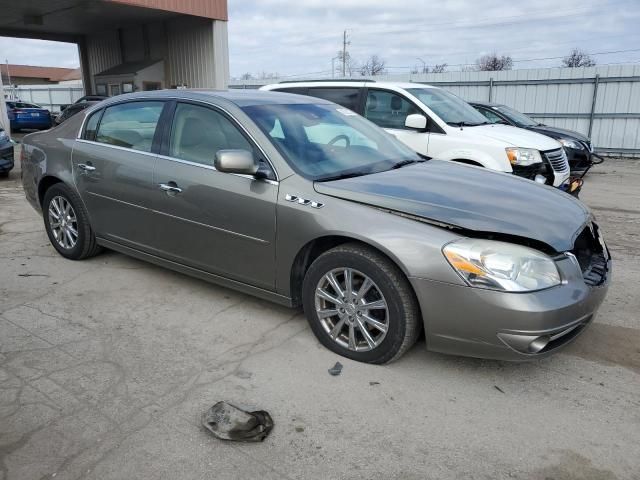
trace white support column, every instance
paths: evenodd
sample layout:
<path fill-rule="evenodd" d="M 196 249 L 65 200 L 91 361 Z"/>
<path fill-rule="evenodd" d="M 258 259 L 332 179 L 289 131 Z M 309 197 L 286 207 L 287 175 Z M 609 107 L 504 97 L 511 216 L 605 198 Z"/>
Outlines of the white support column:
<path fill-rule="evenodd" d="M 0 124 L 4 129 L 6 133 L 10 136 L 10 121 L 9 123 L 6 107 L 4 89 L 2 80 L 2 76 L 0 74 Z"/>
<path fill-rule="evenodd" d="M 214 58 L 214 88 L 219 89 L 227 89 L 230 80 L 229 65 L 229 58 L 228 35 L 227 22 L 225 21 L 213 20 L 213 36 L 214 46 L 213 50 Z"/>

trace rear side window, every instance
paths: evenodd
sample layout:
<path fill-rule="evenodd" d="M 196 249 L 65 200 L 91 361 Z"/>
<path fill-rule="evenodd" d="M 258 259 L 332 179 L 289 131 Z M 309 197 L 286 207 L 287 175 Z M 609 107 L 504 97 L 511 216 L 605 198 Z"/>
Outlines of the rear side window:
<path fill-rule="evenodd" d="M 343 106 L 351 110 L 356 112 L 358 111 L 359 95 L 359 88 L 341 88 L 309 88 L 308 95 L 330 101 Z"/>
<path fill-rule="evenodd" d="M 405 123 L 407 115 L 423 113 L 413 104 L 400 95 L 393 92 L 378 90 L 369 90 L 368 92 L 364 116 L 369 120 L 383 128 L 405 129 Z"/>
<path fill-rule="evenodd" d="M 155 101 L 133 102 L 120 104 L 106 108 L 99 125 L 95 140 L 101 143 L 123 147 L 146 152 L 151 152 L 153 140 L 164 103 Z"/>
<path fill-rule="evenodd" d="M 94 112 L 89 118 L 86 123 L 85 129 L 84 133 L 83 138 L 87 140 L 95 141 L 96 139 L 97 128 L 100 117 L 102 113 L 102 109 L 101 111 Z"/>
<path fill-rule="evenodd" d="M 274 90 L 274 91 L 286 93 L 298 94 L 303 95 L 307 95 L 308 93 L 308 88 L 304 87 L 288 87 L 286 88 L 279 88 Z"/>

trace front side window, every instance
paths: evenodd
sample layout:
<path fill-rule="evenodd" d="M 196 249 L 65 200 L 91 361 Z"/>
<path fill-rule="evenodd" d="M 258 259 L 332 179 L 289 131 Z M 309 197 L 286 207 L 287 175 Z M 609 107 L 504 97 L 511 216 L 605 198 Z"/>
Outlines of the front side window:
<path fill-rule="evenodd" d="M 369 90 L 365 108 L 365 117 L 379 126 L 384 128 L 401 129 L 405 129 L 405 122 L 408 115 L 422 113 L 415 105 L 396 93 L 388 91 L 376 90 Z"/>
<path fill-rule="evenodd" d="M 424 104 L 443 121 L 448 124 L 454 126 L 475 126 L 489 123 L 483 115 L 462 99 L 444 90 L 437 88 L 413 88 L 406 90 L 410 93 Z"/>
<path fill-rule="evenodd" d="M 326 100 L 343 106 L 353 111 L 358 111 L 359 88 L 337 88 L 309 88 L 308 95 Z"/>
<path fill-rule="evenodd" d="M 206 107 L 190 104 L 179 103 L 175 112 L 169 147 L 169 156 L 205 165 L 213 166 L 216 153 L 221 150 L 239 149 L 253 151 L 252 145 L 229 119 L 217 111 Z"/>
<path fill-rule="evenodd" d="M 504 122 L 504 120 L 490 109 L 482 107 L 477 107 L 477 110 L 484 116 L 492 123 L 497 123 Z"/>
<path fill-rule="evenodd" d="M 306 178 L 319 181 L 369 174 L 385 171 L 407 161 L 422 161 L 418 155 L 393 137 L 350 110 L 336 105 L 308 104 L 291 104 L 287 105 L 258 105 L 243 107 L 245 112 L 271 140 L 274 145 L 293 169 Z"/>
<path fill-rule="evenodd" d="M 119 104 L 106 108 L 96 135 L 97 142 L 148 152 L 151 150 L 156 129 L 164 104 L 163 102 L 151 101 L 147 102 L 134 102 Z"/>

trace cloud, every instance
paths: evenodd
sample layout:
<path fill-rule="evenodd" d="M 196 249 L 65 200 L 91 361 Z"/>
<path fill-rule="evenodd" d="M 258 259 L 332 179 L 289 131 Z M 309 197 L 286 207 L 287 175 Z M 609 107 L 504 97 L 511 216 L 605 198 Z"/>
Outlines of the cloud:
<path fill-rule="evenodd" d="M 640 44 L 640 32 L 635 28 L 640 18 L 640 6 L 636 0 L 534 0 L 511 1 L 497 0 L 448 0 L 444 2 L 428 2 L 421 0 L 404 0 L 400 2 L 365 0 L 230 0 L 229 42 L 231 71 L 234 77 L 246 72 L 277 72 L 286 76 L 316 71 L 329 77 L 331 69 L 331 59 L 341 47 L 343 30 L 348 29 L 351 56 L 363 60 L 376 53 L 386 60 L 391 73 L 407 73 L 412 66 L 421 65 L 420 57 L 428 64 L 445 63 L 452 65 L 472 63 L 481 55 L 492 52 L 511 54 L 515 60 L 563 56 L 576 46 L 590 52 L 631 49 Z M 623 54 L 594 57 L 599 63 L 640 60 L 640 51 Z M 556 66 L 561 62 L 557 59 L 515 63 L 517 68 Z"/>
<path fill-rule="evenodd" d="M 355 59 L 363 60 L 374 53 L 385 59 L 391 73 L 407 73 L 411 67 L 420 65 L 422 58 L 427 64 L 448 63 L 455 70 L 458 64 L 472 63 L 481 55 L 492 52 L 509 54 L 516 60 L 515 68 L 559 66 L 559 59 L 519 62 L 519 60 L 563 56 L 576 46 L 590 52 L 597 52 L 640 48 L 640 3 L 636 0 L 540 0 L 451 0 L 436 2 L 421 0 L 405 0 L 394 2 L 377 0 L 229 0 L 230 19 L 229 26 L 230 64 L 232 77 L 246 73 L 277 72 L 283 75 L 294 75 L 312 72 L 318 76 L 330 76 L 332 59 L 341 47 L 343 30 L 347 28 L 350 42 L 349 51 Z M 77 67 L 79 63 L 76 45 L 71 44 L 0 37 L 0 61 L 47 66 Z M 640 51 L 594 57 L 598 63 L 640 62 Z"/>
<path fill-rule="evenodd" d="M 4 63 L 6 59 L 12 64 L 18 64 L 72 68 L 77 68 L 79 65 L 79 59 L 77 47 L 75 44 L 27 39 L 0 37 L 0 62 Z"/>

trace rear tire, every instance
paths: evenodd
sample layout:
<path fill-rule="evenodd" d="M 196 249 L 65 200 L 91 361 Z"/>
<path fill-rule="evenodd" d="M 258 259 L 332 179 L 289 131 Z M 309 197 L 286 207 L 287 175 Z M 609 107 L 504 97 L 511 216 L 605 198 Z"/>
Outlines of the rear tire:
<path fill-rule="evenodd" d="M 43 214 L 46 231 L 53 246 L 61 256 L 73 260 L 82 260 L 97 255 L 102 249 L 96 242 L 96 238 L 90 225 L 88 216 L 81 200 L 77 193 L 62 183 L 56 183 L 45 192 L 43 203 Z"/>
<path fill-rule="evenodd" d="M 419 307 L 413 291 L 406 277 L 396 265 L 379 252 L 367 246 L 355 243 L 348 243 L 334 248 L 320 255 L 309 268 L 303 281 L 303 307 L 312 331 L 323 345 L 337 354 L 358 361 L 375 364 L 389 363 L 401 357 L 416 341 L 421 331 L 422 325 Z"/>

